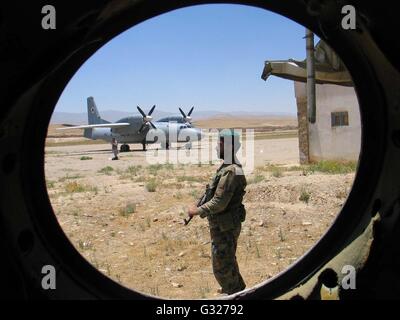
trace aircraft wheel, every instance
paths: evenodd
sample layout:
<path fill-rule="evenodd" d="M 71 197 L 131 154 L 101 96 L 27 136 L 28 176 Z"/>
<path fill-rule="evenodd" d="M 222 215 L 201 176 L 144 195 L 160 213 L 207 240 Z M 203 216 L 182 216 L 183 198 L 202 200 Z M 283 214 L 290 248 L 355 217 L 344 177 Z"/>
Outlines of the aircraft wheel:
<path fill-rule="evenodd" d="M 120 151 L 121 152 L 129 152 L 130 150 L 130 149 L 129 145 L 125 144 L 123 144 L 122 146 L 121 144 Z"/>

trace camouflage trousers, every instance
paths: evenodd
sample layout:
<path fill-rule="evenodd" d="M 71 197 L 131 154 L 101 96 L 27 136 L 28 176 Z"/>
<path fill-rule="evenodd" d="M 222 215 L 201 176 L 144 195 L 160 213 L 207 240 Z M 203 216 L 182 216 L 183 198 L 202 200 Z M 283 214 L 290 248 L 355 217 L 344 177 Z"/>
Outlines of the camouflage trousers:
<path fill-rule="evenodd" d="M 240 224 L 232 230 L 224 231 L 225 232 L 220 231 L 218 227 L 210 229 L 211 241 L 212 262 L 213 272 L 217 281 L 220 285 L 223 293 L 231 294 L 243 290 L 246 286 L 244 281 L 239 271 L 239 267 L 236 258 L 237 243 L 241 230 L 241 226 Z"/>

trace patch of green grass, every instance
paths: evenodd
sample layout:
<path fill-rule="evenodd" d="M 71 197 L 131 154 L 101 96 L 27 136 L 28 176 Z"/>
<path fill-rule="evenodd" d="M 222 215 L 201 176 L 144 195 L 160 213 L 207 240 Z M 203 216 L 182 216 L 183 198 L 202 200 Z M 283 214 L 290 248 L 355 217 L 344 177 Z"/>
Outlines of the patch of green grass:
<path fill-rule="evenodd" d="M 302 175 L 306 176 L 315 172 L 321 172 L 331 174 L 344 174 L 348 173 L 355 172 L 357 166 L 357 162 L 353 161 L 344 161 L 324 160 L 307 165 L 295 166 L 289 167 L 289 168 L 277 165 L 272 165 L 270 164 L 257 168 L 258 171 L 267 171 L 272 172 L 273 177 L 280 177 L 283 172 L 292 171 L 301 171 Z"/>
<path fill-rule="evenodd" d="M 303 189 L 301 192 L 299 199 L 301 201 L 306 203 L 307 205 L 310 199 L 311 195 L 308 191 L 307 191 Z"/>
<path fill-rule="evenodd" d="M 107 175 L 111 175 L 111 174 L 114 170 L 114 168 L 110 166 L 105 166 L 107 167 L 104 167 L 97 172 L 105 174 Z"/>
<path fill-rule="evenodd" d="M 153 175 L 157 175 L 158 171 L 162 169 L 163 167 L 163 165 L 161 164 L 151 164 L 153 165 L 149 165 L 147 168 L 148 173 Z"/>
<path fill-rule="evenodd" d="M 177 176 L 176 179 L 178 182 L 201 182 L 204 180 L 200 177 L 190 176 L 183 175 L 185 176 Z"/>
<path fill-rule="evenodd" d="M 272 173 L 273 177 L 278 178 L 282 177 L 283 175 L 283 169 L 279 167 L 275 167 L 274 169 L 273 167 Z"/>
<path fill-rule="evenodd" d="M 163 165 L 163 168 L 167 170 L 171 170 L 174 169 L 174 165 L 171 163 L 167 162 L 167 163 Z"/>
<path fill-rule="evenodd" d="M 139 172 L 140 174 L 143 170 L 141 165 L 133 165 L 131 166 L 130 166 L 124 170 L 118 169 L 116 169 L 117 174 L 121 175 L 120 176 L 120 179 L 130 179 L 133 181 L 134 181 L 138 178 Z"/>
<path fill-rule="evenodd" d="M 146 183 L 145 187 L 148 192 L 155 192 L 157 188 L 157 183 L 156 179 L 151 179 Z"/>
<path fill-rule="evenodd" d="M 78 174 L 72 175 L 67 174 L 67 175 L 58 179 L 59 182 L 65 182 L 67 180 L 77 179 L 83 177 Z"/>
<path fill-rule="evenodd" d="M 132 165 L 134 166 L 130 166 L 126 169 L 126 173 L 128 173 L 128 174 L 136 176 L 142 169 L 142 166 L 140 165 Z"/>
<path fill-rule="evenodd" d="M 79 159 L 82 160 L 91 160 L 94 158 L 87 156 L 83 156 Z"/>
<path fill-rule="evenodd" d="M 286 169 L 286 171 L 301 171 L 303 176 L 307 176 L 314 173 L 314 172 L 310 167 L 309 165 L 303 165 L 299 166 L 293 166 L 289 168 Z"/>
<path fill-rule="evenodd" d="M 258 172 L 271 172 L 274 177 L 278 178 L 283 176 L 283 172 L 290 170 L 288 168 L 273 164 L 267 164 L 267 165 L 259 167 L 257 169 Z"/>
<path fill-rule="evenodd" d="M 274 164 L 265 164 L 267 165 L 257 167 L 256 169 L 259 171 L 262 171 L 271 172 L 277 169 L 277 168 L 284 169 L 282 166 Z"/>
<path fill-rule="evenodd" d="M 134 179 L 132 179 L 132 181 L 136 182 L 140 182 L 138 183 L 146 181 L 146 178 L 143 176 L 139 176 Z"/>
<path fill-rule="evenodd" d="M 286 239 L 282 230 L 280 226 L 279 229 L 279 237 L 281 242 L 284 242 Z"/>
<path fill-rule="evenodd" d="M 264 176 L 258 174 L 253 177 L 249 179 L 248 178 L 247 184 L 256 184 L 262 182 L 264 180 Z"/>
<path fill-rule="evenodd" d="M 324 161 L 321 161 L 316 163 L 312 163 L 309 167 L 311 171 L 315 171 L 332 174 L 344 174 L 348 173 L 355 172 L 355 171 L 357 167 L 357 162 L 353 161 L 335 161 L 328 160 Z"/>
<path fill-rule="evenodd" d="M 130 203 L 126 205 L 125 208 L 121 208 L 119 211 L 119 214 L 124 217 L 127 217 L 136 212 L 136 203 Z"/>

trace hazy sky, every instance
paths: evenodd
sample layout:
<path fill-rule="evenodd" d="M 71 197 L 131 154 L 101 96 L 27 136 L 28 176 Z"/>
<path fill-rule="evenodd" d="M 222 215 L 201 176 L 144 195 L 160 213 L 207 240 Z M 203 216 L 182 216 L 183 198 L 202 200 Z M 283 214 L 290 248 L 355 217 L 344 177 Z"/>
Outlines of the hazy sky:
<path fill-rule="evenodd" d="M 100 111 L 110 109 L 136 112 L 136 104 L 147 110 L 155 103 L 160 111 L 178 111 L 178 106 L 187 110 L 194 105 L 196 110 L 284 112 L 296 113 L 293 82 L 274 77 L 269 78 L 267 82 L 261 79 L 261 75 L 265 60 L 272 60 L 293 58 L 301 60 L 305 58 L 304 27 L 284 17 L 261 9 L 239 5 L 198 5 L 197 6 L 178 10 L 148 20 L 130 29 L 112 40 L 92 56 L 75 75 L 64 91 L 56 107 L 57 112 L 86 112 L 86 98 L 93 95 Z"/>

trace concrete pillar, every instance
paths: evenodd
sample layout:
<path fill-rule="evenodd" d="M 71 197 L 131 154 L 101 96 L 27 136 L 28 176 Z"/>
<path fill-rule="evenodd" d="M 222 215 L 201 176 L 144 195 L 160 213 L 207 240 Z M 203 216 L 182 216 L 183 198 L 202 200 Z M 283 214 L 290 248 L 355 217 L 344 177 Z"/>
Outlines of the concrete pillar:
<path fill-rule="evenodd" d="M 316 97 L 315 74 L 315 66 L 314 39 L 314 35 L 312 31 L 306 29 L 306 47 L 307 65 L 306 63 L 307 69 L 307 87 L 308 111 L 309 119 L 310 123 L 315 123 L 316 119 Z"/>
<path fill-rule="evenodd" d="M 299 157 L 301 165 L 308 164 L 310 160 L 309 147 L 309 129 L 308 124 L 309 126 L 307 107 L 307 97 L 296 97 L 297 107 L 298 127 L 299 149 Z"/>

